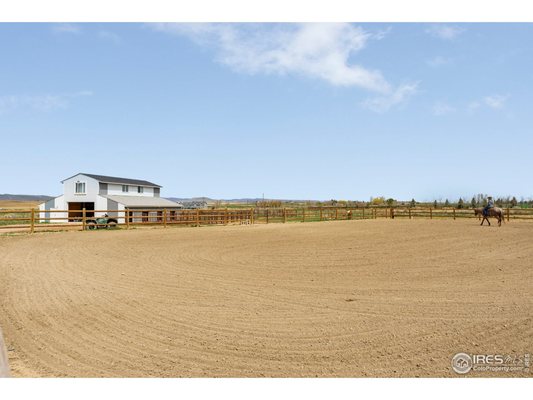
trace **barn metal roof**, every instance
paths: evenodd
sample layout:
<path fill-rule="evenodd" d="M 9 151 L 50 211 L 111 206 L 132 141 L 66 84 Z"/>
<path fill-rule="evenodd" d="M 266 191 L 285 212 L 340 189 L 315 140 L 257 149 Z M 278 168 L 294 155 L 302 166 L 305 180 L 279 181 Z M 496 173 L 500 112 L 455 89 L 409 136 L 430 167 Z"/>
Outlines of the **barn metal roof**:
<path fill-rule="evenodd" d="M 101 195 L 101 196 L 116 202 L 122 204 L 126 207 L 131 208 L 144 208 L 142 207 L 151 208 L 182 208 L 181 204 L 162 198 L 158 197 L 138 196 L 132 196 L 110 195 Z"/>
<path fill-rule="evenodd" d="M 127 178 L 115 177 L 100 175 L 91 174 L 85 173 L 79 173 L 61 181 L 62 184 L 66 180 L 79 175 L 84 175 L 90 177 L 103 183 L 110 183 L 132 185 L 141 186 L 156 187 L 161 188 L 162 186 L 156 184 L 145 180 L 131 179 Z"/>

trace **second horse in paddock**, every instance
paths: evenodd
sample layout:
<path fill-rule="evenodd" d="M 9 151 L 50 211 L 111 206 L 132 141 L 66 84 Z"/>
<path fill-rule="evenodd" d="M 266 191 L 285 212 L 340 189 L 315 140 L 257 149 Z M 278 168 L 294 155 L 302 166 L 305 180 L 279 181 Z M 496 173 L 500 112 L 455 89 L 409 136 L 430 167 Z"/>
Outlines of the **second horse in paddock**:
<path fill-rule="evenodd" d="M 485 220 L 487 221 L 489 226 L 491 225 L 489 219 L 487 218 L 492 217 L 497 218 L 498 222 L 498 226 L 501 226 L 501 224 L 504 219 L 504 213 L 503 209 L 497 207 L 493 207 L 488 210 L 487 211 L 486 216 L 483 208 L 478 208 L 474 209 L 475 216 L 482 216 L 483 218 L 481 222 L 482 226 Z"/>

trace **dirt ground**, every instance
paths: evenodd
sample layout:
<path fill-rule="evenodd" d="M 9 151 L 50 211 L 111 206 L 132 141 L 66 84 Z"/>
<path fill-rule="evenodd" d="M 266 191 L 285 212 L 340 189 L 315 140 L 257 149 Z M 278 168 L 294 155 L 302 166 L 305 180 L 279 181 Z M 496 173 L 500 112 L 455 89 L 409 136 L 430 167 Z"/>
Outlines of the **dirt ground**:
<path fill-rule="evenodd" d="M 0 238 L 0 325 L 4 332 L 13 376 L 40 377 L 199 377 L 306 377 L 457 376 L 450 367 L 454 353 L 521 355 L 533 352 L 533 222 L 512 222 L 499 227 L 479 227 L 477 220 L 369 220 L 223 227 L 134 229 L 127 231 L 63 232 Z M 471 372 L 465 376 L 532 376 L 526 372 Z"/>

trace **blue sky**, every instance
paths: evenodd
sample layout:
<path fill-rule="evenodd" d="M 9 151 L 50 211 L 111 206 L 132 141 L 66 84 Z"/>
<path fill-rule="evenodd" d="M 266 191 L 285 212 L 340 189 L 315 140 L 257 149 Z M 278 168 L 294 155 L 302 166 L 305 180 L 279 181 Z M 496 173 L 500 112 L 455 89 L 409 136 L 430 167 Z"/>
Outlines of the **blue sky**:
<path fill-rule="evenodd" d="M 402 199 L 453 199 L 478 193 L 531 198 L 533 77 L 533 24 L 231 24 L 0 24 L 0 193 L 60 194 L 60 179 L 82 172 L 146 179 L 164 185 L 162 196 L 227 198 L 254 197 L 308 199 L 365 199 L 381 195 Z"/>

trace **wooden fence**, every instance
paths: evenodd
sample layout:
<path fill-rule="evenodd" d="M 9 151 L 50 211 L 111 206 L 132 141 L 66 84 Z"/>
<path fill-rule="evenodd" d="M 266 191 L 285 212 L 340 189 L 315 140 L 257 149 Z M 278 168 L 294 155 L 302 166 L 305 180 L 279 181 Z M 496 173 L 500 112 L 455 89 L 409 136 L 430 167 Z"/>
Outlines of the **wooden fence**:
<path fill-rule="evenodd" d="M 13 231 L 25 230 L 32 233 L 37 231 L 48 230 L 66 229 L 70 228 L 84 230 L 94 228 L 112 227 L 119 226 L 127 228 L 145 225 L 160 225 L 164 226 L 179 225 L 199 226 L 204 225 L 253 224 L 253 209 L 214 209 L 178 210 L 156 209 L 112 210 L 84 210 L 79 211 L 65 210 L 44 210 L 32 209 L 30 210 L 0 210 L 0 230 Z M 114 222 L 107 224 L 101 220 L 105 213 L 109 215 L 107 221 L 111 220 Z"/>
<path fill-rule="evenodd" d="M 22 231 L 31 232 L 48 230 L 100 228 L 104 225 L 95 226 L 93 221 L 100 216 L 106 214 L 117 221 L 116 225 L 127 229 L 136 226 L 151 225 L 170 226 L 174 225 L 195 226 L 239 224 L 257 224 L 343 220 L 353 220 L 385 218 L 430 219 L 447 219 L 476 218 L 472 209 L 441 208 L 375 207 L 309 207 L 305 208 L 256 208 L 173 210 L 164 209 L 106 210 L 84 210 L 80 211 L 64 210 L 40 210 L 36 209 L 16 210 L 0 210 L 0 232 L 18 232 Z M 507 208 L 505 212 L 506 220 L 533 220 L 533 209 Z"/>

